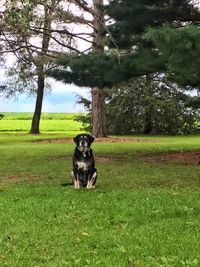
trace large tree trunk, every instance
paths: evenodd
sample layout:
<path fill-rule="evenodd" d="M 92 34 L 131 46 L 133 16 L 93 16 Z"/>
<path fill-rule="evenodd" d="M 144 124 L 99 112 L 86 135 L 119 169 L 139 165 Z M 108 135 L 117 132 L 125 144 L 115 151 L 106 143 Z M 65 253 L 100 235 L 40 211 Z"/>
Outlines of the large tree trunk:
<path fill-rule="evenodd" d="M 105 137 L 106 135 L 106 123 L 105 104 L 105 95 L 102 89 L 96 87 L 92 89 L 92 101 L 93 119 L 93 135 L 96 137 Z"/>
<path fill-rule="evenodd" d="M 44 74 L 42 73 L 38 75 L 38 80 L 37 85 L 38 83 L 37 93 L 35 109 L 34 114 L 32 119 L 32 123 L 30 133 L 33 134 L 40 134 L 40 120 L 42 109 L 43 98 L 44 90 L 44 83 L 45 81 Z"/>
<path fill-rule="evenodd" d="M 92 108 L 93 124 L 93 128 L 92 132 L 93 136 L 98 137 L 106 137 L 107 133 L 106 128 L 106 121 L 105 100 L 105 94 L 103 89 L 101 88 L 94 87 L 91 91 L 92 95 Z M 93 52 L 104 52 L 103 39 L 102 41 L 103 35 L 105 21 L 104 23 L 104 17 L 102 12 L 99 8 L 100 5 L 103 5 L 103 0 L 93 0 L 94 10 L 94 31 L 93 48 Z"/>

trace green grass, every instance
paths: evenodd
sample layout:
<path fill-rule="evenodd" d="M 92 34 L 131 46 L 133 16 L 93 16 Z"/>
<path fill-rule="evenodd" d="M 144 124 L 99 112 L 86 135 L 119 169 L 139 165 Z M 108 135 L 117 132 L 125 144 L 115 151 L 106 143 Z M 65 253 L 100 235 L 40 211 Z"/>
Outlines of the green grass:
<path fill-rule="evenodd" d="M 74 147 L 73 143 L 39 143 L 31 141 L 49 138 L 63 137 L 66 135 L 42 135 L 38 136 L 5 134 L 0 134 L 0 237 L 0 266 L 19 267 L 27 266 L 50 267 L 70 266 L 133 267 L 154 267 L 158 266 L 169 267 L 185 267 L 200 266 L 200 174 L 198 165 L 186 165 L 175 162 L 170 163 L 150 162 L 142 160 L 140 156 L 144 154 L 179 151 L 200 150 L 200 136 L 176 137 L 150 137 L 161 141 L 157 143 L 93 143 L 96 158 L 105 159 L 96 162 L 99 175 L 96 189 L 91 191 L 83 190 L 76 190 L 69 186 L 62 186 L 70 181 L 71 157 Z"/>
<path fill-rule="evenodd" d="M 43 113 L 41 119 L 40 128 L 41 132 L 67 132 L 67 133 L 79 131 L 82 127 L 81 123 L 74 120 L 75 116 L 79 115 L 76 113 Z M 6 116 L 1 120 L 0 121 L 0 132 L 15 132 L 22 133 L 29 132 L 29 131 L 31 127 L 31 121 L 33 114 L 31 113 L 25 112 L 17 113 L 12 112 L 14 113 L 2 113 Z"/>
<path fill-rule="evenodd" d="M 73 120 L 41 120 L 40 127 L 41 132 L 58 132 L 75 131 L 79 131 L 81 127 L 81 123 L 77 122 Z M 30 130 L 31 124 L 31 120 L 1 120 L 0 123 L 0 132 L 27 132 Z"/>
<path fill-rule="evenodd" d="M 77 114 L 79 113 L 49 113 L 43 112 L 41 118 L 45 120 L 73 120 L 75 116 L 79 115 Z M 3 120 L 31 120 L 33 116 L 33 113 L 29 112 L 1 112 L 4 116 Z"/>

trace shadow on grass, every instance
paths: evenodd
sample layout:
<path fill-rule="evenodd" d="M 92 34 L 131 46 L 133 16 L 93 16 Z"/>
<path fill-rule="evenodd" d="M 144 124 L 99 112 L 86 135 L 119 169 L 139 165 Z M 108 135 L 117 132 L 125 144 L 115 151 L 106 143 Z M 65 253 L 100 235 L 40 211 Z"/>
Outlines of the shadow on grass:
<path fill-rule="evenodd" d="M 62 183 L 61 186 L 66 187 L 72 186 L 74 185 L 70 182 L 66 183 Z"/>

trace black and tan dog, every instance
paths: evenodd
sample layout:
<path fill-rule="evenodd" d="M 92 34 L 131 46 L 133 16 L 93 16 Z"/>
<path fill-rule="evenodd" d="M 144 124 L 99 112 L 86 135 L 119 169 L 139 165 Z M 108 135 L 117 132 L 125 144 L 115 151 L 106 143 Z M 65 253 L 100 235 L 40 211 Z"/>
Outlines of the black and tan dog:
<path fill-rule="evenodd" d="M 95 163 L 93 153 L 91 148 L 90 147 L 94 140 L 94 139 L 91 135 L 87 134 L 78 134 L 74 139 L 75 144 L 76 142 L 76 147 L 73 156 L 73 169 L 71 173 L 72 178 L 72 182 L 75 188 L 77 189 L 81 187 L 92 188 L 94 188 L 96 183 L 97 175 L 97 171 L 95 167 Z"/>

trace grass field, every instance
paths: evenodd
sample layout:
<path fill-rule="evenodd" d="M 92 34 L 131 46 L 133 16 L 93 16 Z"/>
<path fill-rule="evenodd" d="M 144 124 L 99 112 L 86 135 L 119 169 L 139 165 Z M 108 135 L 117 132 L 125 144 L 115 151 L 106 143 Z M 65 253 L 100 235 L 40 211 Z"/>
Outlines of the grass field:
<path fill-rule="evenodd" d="M 77 114 L 73 113 L 43 113 L 41 118 L 41 122 L 40 126 L 41 132 L 64 132 L 79 131 L 82 127 L 81 123 L 78 122 L 74 120 L 74 119 Z M 33 114 L 31 113 L 25 112 L 21 113 L 17 113 L 11 112 L 13 113 L 2 113 L 6 116 L 1 120 L 0 121 L 0 132 L 28 132 L 30 129 L 31 125 L 31 121 Z"/>
<path fill-rule="evenodd" d="M 41 119 L 48 120 L 73 120 L 77 113 L 47 113 L 43 112 L 41 116 Z M 3 120 L 31 120 L 33 116 L 33 113 L 29 112 L 1 112 L 4 116 Z"/>
<path fill-rule="evenodd" d="M 174 137 L 166 137 L 156 136 L 148 138 L 159 142 L 97 142 L 93 145 L 99 175 L 96 190 L 76 190 L 65 184 L 70 182 L 71 158 L 74 147 L 73 142 L 59 143 L 39 142 L 39 140 L 61 138 L 66 137 L 65 133 L 55 134 L 45 134 L 38 136 L 8 133 L 0 133 L 0 266 L 25 267 L 60 267 L 64 266 L 137 267 L 187 267 L 200 266 L 200 164 L 179 161 L 162 161 L 162 154 L 189 151 L 200 151 L 200 136 Z M 149 155 L 158 155 L 158 161 L 149 160 Z M 136 137 L 145 141 L 148 137 Z M 79 132 L 74 129 L 70 132 L 75 134 Z"/>

